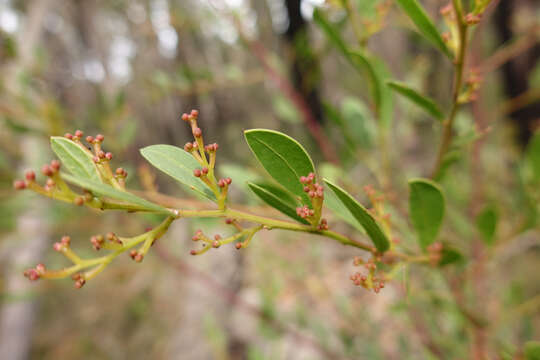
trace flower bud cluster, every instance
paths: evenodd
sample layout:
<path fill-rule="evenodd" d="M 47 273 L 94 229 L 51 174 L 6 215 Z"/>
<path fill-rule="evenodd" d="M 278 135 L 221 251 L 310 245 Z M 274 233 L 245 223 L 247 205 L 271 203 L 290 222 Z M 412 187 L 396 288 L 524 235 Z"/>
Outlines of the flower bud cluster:
<path fill-rule="evenodd" d="M 303 191 L 307 194 L 311 201 L 312 208 L 306 205 L 296 208 L 297 215 L 304 219 L 308 220 L 312 225 L 317 227 L 318 230 L 328 230 L 328 225 L 326 219 L 321 219 L 323 200 L 324 202 L 324 190 L 323 186 L 316 182 L 316 178 L 314 173 L 310 173 L 306 176 L 302 176 L 298 179 L 303 186 Z"/>
<path fill-rule="evenodd" d="M 359 272 L 357 272 L 351 275 L 350 278 L 354 285 L 363 287 L 368 290 L 372 290 L 376 293 L 379 293 L 381 289 L 385 287 L 384 276 L 376 275 L 377 266 L 375 262 L 381 260 L 377 258 L 370 258 L 366 263 L 359 257 L 355 257 L 353 261 L 353 266 L 363 266 L 367 270 L 367 274 Z"/>

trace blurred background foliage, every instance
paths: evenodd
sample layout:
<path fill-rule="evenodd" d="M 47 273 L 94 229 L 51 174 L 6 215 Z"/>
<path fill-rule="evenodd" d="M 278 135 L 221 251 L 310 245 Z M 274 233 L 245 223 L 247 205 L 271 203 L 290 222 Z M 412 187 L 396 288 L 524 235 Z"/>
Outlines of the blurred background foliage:
<path fill-rule="evenodd" d="M 233 202 L 261 207 L 244 183 L 265 177 L 243 140 L 242 129 L 264 127 L 282 131 L 303 142 L 325 177 L 337 180 L 363 201 L 362 186 L 368 184 L 385 191 L 396 227 L 403 229 L 405 249 L 417 247 L 406 216 L 407 178 L 429 174 L 440 138 L 440 125 L 401 96 L 393 98 L 386 146 L 381 146 L 381 129 L 370 92 L 370 77 L 356 71 L 312 19 L 317 6 L 350 46 L 366 47 L 386 65 L 377 69 L 431 97 L 446 109 L 451 100 L 452 64 L 422 39 L 391 0 L 23 0 L 0 0 L 0 355 L 1 359 L 264 359 L 517 359 L 526 356 L 523 343 L 540 338 L 540 238 L 538 227 L 540 168 L 540 86 L 539 3 L 533 0 L 495 0 L 472 37 L 467 66 L 481 69 L 484 76 L 477 101 L 461 110 L 456 121 L 457 139 L 441 181 L 449 204 L 441 238 L 465 254 L 464 261 L 435 272 L 430 267 L 404 266 L 391 284 L 376 296 L 350 284 L 354 250 L 302 234 L 260 233 L 248 250 L 238 252 L 231 247 L 199 257 L 188 257 L 191 235 L 199 226 L 223 231 L 223 224 L 213 220 L 178 221 L 139 267 L 126 257 L 80 291 L 74 291 L 70 281 L 26 283 L 21 270 L 44 259 L 51 267 L 63 267 L 63 260 L 49 248 L 61 235 L 71 234 L 80 253 L 90 253 L 89 235 L 111 231 L 132 236 L 155 222 L 152 217 L 112 213 L 102 214 L 12 191 L 12 181 L 28 168 L 37 168 L 52 157 L 47 137 L 81 129 L 88 134 L 104 133 L 106 149 L 114 153 L 116 162 L 129 171 L 128 187 L 150 189 L 178 197 L 191 196 L 145 164 L 137 149 L 157 142 L 182 146 L 191 136 L 178 115 L 193 108 L 199 109 L 206 139 L 220 143 L 218 170 L 234 179 Z M 421 1 L 442 31 L 444 27 L 439 11 L 446 1 Z M 352 235 L 355 229 L 331 220 L 332 225 Z M 388 183 L 379 182 L 381 172 L 388 175 Z"/>

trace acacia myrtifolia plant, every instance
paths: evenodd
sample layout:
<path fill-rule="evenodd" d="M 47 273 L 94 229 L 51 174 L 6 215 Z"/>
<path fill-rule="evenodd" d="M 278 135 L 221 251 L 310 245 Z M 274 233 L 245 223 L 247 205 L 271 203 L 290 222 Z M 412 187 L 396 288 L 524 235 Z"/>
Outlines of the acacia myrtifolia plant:
<path fill-rule="evenodd" d="M 257 215 L 231 208 L 227 203 L 228 189 L 232 182 L 231 178 L 218 178 L 216 171 L 217 143 L 205 144 L 201 129 L 197 126 L 198 111 L 194 110 L 189 114 L 183 114 L 181 119 L 190 124 L 194 140 L 185 144 L 183 148 L 167 145 L 154 145 L 141 149 L 141 154 L 155 167 L 216 205 L 210 209 L 194 210 L 168 208 L 135 195 L 125 188 L 126 171 L 121 168 L 111 171 L 112 154 L 102 150 L 104 135 L 88 136 L 84 145 L 82 130 L 60 137 L 51 137 L 52 149 L 59 159 L 43 166 L 41 172 L 47 179 L 44 185 L 37 183 L 35 171 L 27 171 L 25 179 L 14 182 L 15 189 L 28 189 L 53 199 L 101 210 L 120 210 L 161 214 L 165 217 L 161 224 L 135 237 L 121 237 L 112 232 L 91 237 L 90 242 L 96 251 L 108 251 L 106 255 L 86 259 L 79 256 L 71 249 L 69 236 L 65 236 L 53 246 L 55 250 L 65 255 L 72 265 L 60 270 L 49 270 L 42 263 L 24 273 L 30 280 L 72 277 L 78 289 L 99 273 L 120 254 L 126 253 L 137 262 L 141 262 L 155 241 L 165 234 L 172 222 L 182 218 L 222 218 L 235 231 L 231 236 L 208 235 L 199 229 L 191 240 L 202 243 L 200 247 L 191 251 L 191 255 L 198 255 L 234 242 L 237 249 L 246 248 L 257 232 L 278 229 L 316 234 L 368 252 L 372 256 L 365 262 L 358 256 L 353 260 L 356 265 L 364 264 L 365 270 L 350 276 L 354 283 L 377 293 L 392 276 L 392 270 L 401 262 L 439 263 L 444 249 L 441 244 L 433 242 L 439 224 L 417 223 L 425 253 L 413 254 L 400 252 L 392 239 L 392 225 L 381 204 L 383 198 L 374 189 L 366 188 L 374 207 L 368 210 L 342 188 L 328 180 L 317 178 L 314 164 L 305 150 L 297 141 L 282 133 L 270 130 L 256 129 L 245 131 L 245 138 L 254 155 L 268 173 L 282 188 L 264 183 L 248 183 L 250 189 L 267 204 L 292 219 L 294 222 Z M 442 220 L 443 197 L 437 186 L 426 180 L 411 181 L 412 199 L 423 212 L 430 207 Z M 372 244 L 360 241 L 331 230 L 326 219 L 322 217 L 324 204 L 346 221 L 363 230 L 371 240 Z M 324 191 L 325 186 L 331 190 L 331 195 Z M 83 189 L 78 193 L 73 187 Z"/>

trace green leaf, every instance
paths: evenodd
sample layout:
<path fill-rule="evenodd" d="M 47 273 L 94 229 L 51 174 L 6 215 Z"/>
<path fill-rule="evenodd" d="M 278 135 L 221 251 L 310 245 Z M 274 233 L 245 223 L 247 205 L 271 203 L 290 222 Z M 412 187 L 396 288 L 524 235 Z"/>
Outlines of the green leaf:
<path fill-rule="evenodd" d="M 50 140 L 52 149 L 58 157 L 67 170 L 77 177 L 86 179 L 97 182 L 102 182 L 96 165 L 93 161 L 92 155 L 81 148 L 81 146 L 69 139 L 62 137 L 51 137 Z"/>
<path fill-rule="evenodd" d="M 529 341 L 525 343 L 524 351 L 525 359 L 528 360 L 540 360 L 540 341 Z"/>
<path fill-rule="evenodd" d="M 445 207 L 445 200 L 442 192 L 438 185 L 431 181 L 426 179 L 414 179 L 409 181 L 410 194 L 409 201 L 409 208 L 412 224 L 418 234 L 421 247 L 424 249 L 434 241 L 438 233 L 443 220 Z"/>
<path fill-rule="evenodd" d="M 487 205 L 479 214 L 476 219 L 476 225 L 484 240 L 488 245 L 492 245 L 494 240 L 494 236 L 496 231 L 496 227 L 498 219 L 498 214 L 495 207 Z"/>
<path fill-rule="evenodd" d="M 451 264 L 461 262 L 464 260 L 464 256 L 457 250 L 451 247 L 449 247 L 445 244 L 442 250 L 441 254 L 441 258 L 438 264 L 438 266 L 442 267 Z"/>
<path fill-rule="evenodd" d="M 153 145 L 140 149 L 141 155 L 155 167 L 176 180 L 190 189 L 211 200 L 215 201 L 215 196 L 211 190 L 198 178 L 193 175 L 194 170 L 201 167 L 197 161 L 192 155 L 180 148 L 170 145 Z"/>
<path fill-rule="evenodd" d="M 346 44 L 343 40 L 338 30 L 330 23 L 327 20 L 319 9 L 315 9 L 313 16 L 313 20 L 323 31 L 329 40 L 348 58 L 348 49 Z"/>
<path fill-rule="evenodd" d="M 420 4 L 417 0 L 397 0 L 398 3 L 403 10 L 413 22 L 421 34 L 435 46 L 450 58 L 452 58 L 452 55 L 442 38 L 439 32 Z"/>
<path fill-rule="evenodd" d="M 379 252 L 383 252 L 388 250 L 390 244 L 388 239 L 376 221 L 368 211 L 346 191 L 324 178 L 324 181 L 330 188 L 345 207 L 356 220 L 361 224 Z"/>
<path fill-rule="evenodd" d="M 540 132 L 537 132 L 532 138 L 528 146 L 527 145 L 526 158 L 531 169 L 533 182 L 540 182 Z"/>
<path fill-rule="evenodd" d="M 127 204 L 136 205 L 140 211 L 149 211 L 161 213 L 172 214 L 169 210 L 161 206 L 148 201 L 131 193 L 119 190 L 109 185 L 92 181 L 87 179 L 74 176 L 68 174 L 62 173 L 61 176 L 63 180 L 78 186 L 91 192 L 97 197 L 106 197 L 112 199 L 119 200 Z"/>
<path fill-rule="evenodd" d="M 248 185 L 253 192 L 261 199 L 267 204 L 293 219 L 299 222 L 304 224 L 309 225 L 309 222 L 296 214 L 296 210 L 294 206 L 294 200 L 287 194 L 282 190 L 276 187 L 270 186 L 266 184 L 257 184 L 249 182 L 248 181 Z M 291 199 L 293 203 L 291 205 Z"/>
<path fill-rule="evenodd" d="M 300 197 L 305 204 L 311 204 L 310 200 L 303 190 L 303 186 L 298 179 L 302 176 L 306 176 L 311 172 L 315 173 L 313 162 L 303 147 L 294 139 L 282 133 L 276 131 L 263 129 L 252 129 L 244 132 L 247 143 L 257 159 L 265 169 L 277 182 L 296 196 Z"/>
<path fill-rule="evenodd" d="M 402 95 L 411 101 L 439 120 L 443 120 L 444 116 L 436 103 L 431 99 L 422 95 L 415 90 L 409 87 L 405 84 L 400 82 L 390 81 L 387 83 L 389 87 L 401 95 Z"/>
<path fill-rule="evenodd" d="M 325 192 L 324 205 L 325 206 L 332 211 L 333 214 L 341 219 L 358 230 L 362 233 L 366 233 L 363 227 L 359 222 L 338 198 L 334 192 Z"/>

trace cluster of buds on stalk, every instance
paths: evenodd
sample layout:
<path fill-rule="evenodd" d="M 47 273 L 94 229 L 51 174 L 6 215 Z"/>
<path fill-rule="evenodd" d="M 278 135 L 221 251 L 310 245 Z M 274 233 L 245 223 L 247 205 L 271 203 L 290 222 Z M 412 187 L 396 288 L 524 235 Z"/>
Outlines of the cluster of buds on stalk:
<path fill-rule="evenodd" d="M 471 12 L 466 14 L 459 13 L 463 10 L 456 11 L 452 2 L 449 3 L 441 8 L 440 12 L 449 30 L 449 31 L 442 34 L 442 38 L 450 49 L 452 49 L 456 54 L 460 45 L 459 26 L 473 26 L 477 24 L 481 21 L 483 13 L 488 3 L 492 0 L 481 0 L 477 2 L 475 9 Z M 482 2 L 486 4 L 478 4 Z M 459 15 L 463 18 L 458 18 Z"/>
<path fill-rule="evenodd" d="M 314 173 L 310 173 L 306 176 L 302 176 L 298 179 L 303 186 L 303 190 L 308 196 L 310 198 L 312 207 L 305 205 L 301 207 L 297 207 L 296 210 L 297 215 L 304 219 L 308 220 L 312 225 L 317 227 L 318 230 L 328 230 L 328 225 L 326 219 L 321 219 L 322 211 L 322 207 L 324 200 L 324 187 L 317 182 Z"/>
<path fill-rule="evenodd" d="M 440 242 L 435 242 L 431 244 L 426 248 L 426 249 L 428 253 L 429 261 L 432 266 L 434 266 L 438 265 L 438 264 L 442 258 L 443 244 Z"/>
<path fill-rule="evenodd" d="M 198 250 L 194 249 L 190 251 L 190 255 L 200 255 L 211 249 L 215 249 L 219 248 L 223 245 L 235 242 L 235 248 L 238 249 L 246 248 L 255 234 L 265 227 L 261 225 L 248 228 L 244 228 L 234 219 L 227 218 L 225 221 L 227 225 L 231 225 L 236 229 L 236 233 L 230 236 L 224 238 L 220 234 L 216 234 L 212 237 L 209 237 L 204 234 L 202 230 L 197 230 L 195 234 L 192 238 L 192 241 L 197 242 L 202 242 L 202 247 Z M 237 241 L 243 238 L 243 241 Z"/>
<path fill-rule="evenodd" d="M 184 144 L 184 150 L 192 155 L 202 167 L 193 171 L 194 176 L 201 179 L 215 195 L 220 209 L 225 209 L 227 197 L 228 189 L 232 181 L 230 178 L 217 179 L 215 175 L 216 153 L 219 147 L 217 143 L 205 145 L 203 138 L 203 134 L 197 123 L 199 112 L 193 109 L 189 114 L 185 112 L 180 118 L 190 124 L 193 136 L 195 141 Z"/>
<path fill-rule="evenodd" d="M 25 180 L 15 180 L 13 184 L 15 189 L 19 190 L 28 189 L 45 196 L 69 203 L 73 203 L 79 206 L 86 205 L 95 208 L 102 208 L 103 203 L 86 190 L 81 195 L 73 191 L 62 178 L 60 174 L 61 163 L 57 160 L 52 160 L 50 164 L 44 164 L 41 169 L 41 173 L 47 178 L 44 185 L 39 184 L 36 180 L 36 173 L 32 170 L 28 170 L 25 174 Z M 125 192 L 125 180 L 128 174 L 123 168 L 119 168 L 113 173 L 109 165 L 110 161 L 113 157 L 112 153 L 103 151 L 101 146 L 104 140 L 104 136 L 100 134 L 96 136 L 87 136 L 86 141 L 89 146 L 82 143 L 82 139 L 84 134 L 81 130 L 77 130 L 74 134 L 67 133 L 63 136 L 88 154 L 96 165 L 101 181 Z"/>
<path fill-rule="evenodd" d="M 362 188 L 373 206 L 368 210 L 373 217 L 380 223 L 384 231 L 389 237 L 393 240 L 391 228 L 392 229 L 391 215 L 385 211 L 385 196 L 379 192 L 374 189 L 371 185 L 367 185 Z M 392 241 L 390 246 L 394 246 L 394 241 Z"/>
<path fill-rule="evenodd" d="M 363 287 L 368 290 L 372 290 L 376 293 L 379 293 L 381 289 L 385 287 L 384 275 L 377 274 L 377 267 L 376 262 L 378 262 L 382 259 L 376 258 L 370 258 L 366 263 L 359 257 L 355 257 L 353 261 L 353 266 L 363 266 L 365 269 L 364 273 L 359 271 L 351 275 L 350 278 L 354 285 Z"/>
<path fill-rule="evenodd" d="M 80 257 L 71 248 L 71 238 L 68 236 L 63 236 L 60 241 L 53 244 L 53 249 L 63 255 L 72 262 L 71 266 L 58 270 L 48 270 L 43 264 L 39 264 L 34 268 L 29 269 L 24 272 L 24 276 L 33 281 L 37 280 L 41 278 L 48 279 L 58 279 L 70 277 L 75 283 L 75 288 L 80 288 L 88 281 L 104 270 L 109 263 L 120 254 L 128 251 L 131 258 L 137 262 L 141 262 L 146 254 L 157 239 L 165 233 L 172 222 L 176 218 L 169 216 L 157 227 L 147 229 L 143 234 L 129 238 L 118 237 L 115 233 L 110 232 L 105 235 L 96 235 L 91 237 L 90 241 L 94 249 L 97 251 L 102 249 L 109 250 L 109 253 L 103 256 L 86 259 Z M 141 243 L 138 250 L 132 249 Z"/>
<path fill-rule="evenodd" d="M 475 68 L 471 68 L 465 82 L 465 88 L 459 96 L 458 101 L 461 104 L 467 103 L 476 100 L 478 95 L 478 91 L 481 85 L 482 80 L 483 80 L 479 70 Z"/>

